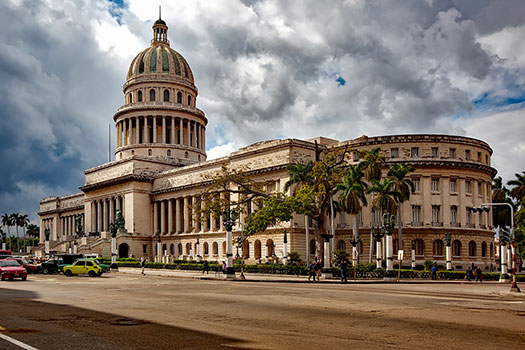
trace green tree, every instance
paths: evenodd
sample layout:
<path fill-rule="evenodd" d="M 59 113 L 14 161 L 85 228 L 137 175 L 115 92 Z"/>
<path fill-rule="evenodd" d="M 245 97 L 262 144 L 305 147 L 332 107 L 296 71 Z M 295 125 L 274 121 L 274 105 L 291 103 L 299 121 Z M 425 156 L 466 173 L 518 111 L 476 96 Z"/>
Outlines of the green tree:
<path fill-rule="evenodd" d="M 368 205 L 366 195 L 366 191 L 368 186 L 364 180 L 364 174 L 362 170 L 359 166 L 349 165 L 346 170 L 341 182 L 335 186 L 336 191 L 340 193 L 340 200 L 342 204 L 342 209 L 347 213 L 352 216 L 353 226 L 353 236 L 355 241 L 358 241 L 359 237 L 359 229 L 357 220 L 357 216 L 363 207 Z"/>
<path fill-rule="evenodd" d="M 29 226 L 30 221 L 27 214 L 20 214 L 17 220 L 18 227 L 19 226 L 23 228 L 23 239 L 25 243 L 26 237 L 26 229 L 28 224 Z"/>
<path fill-rule="evenodd" d="M 415 192 L 415 187 L 413 181 L 407 175 L 415 170 L 411 165 L 405 165 L 398 163 L 395 164 L 391 165 L 387 175 L 393 182 L 393 188 L 394 192 L 398 192 L 400 195 L 396 198 L 397 206 L 398 237 L 399 246 L 398 244 L 399 250 L 403 250 L 402 229 L 402 203 L 409 200 L 411 193 Z"/>
<path fill-rule="evenodd" d="M 521 203 L 523 199 L 525 196 L 525 171 L 522 172 L 523 175 L 516 173 L 515 174 L 516 179 L 511 180 L 507 182 L 508 187 L 509 186 L 513 186 L 514 187 L 510 189 L 510 196 L 514 198 L 515 199 L 517 203 Z"/>
<path fill-rule="evenodd" d="M 515 224 L 516 246 L 517 251 L 520 255 L 522 259 L 525 259 L 525 197 L 520 204 L 520 209 L 515 213 L 514 218 Z"/>
<path fill-rule="evenodd" d="M 19 214 L 17 213 L 11 213 L 9 217 L 10 217 L 11 225 L 16 227 L 16 237 L 17 249 L 20 250 L 19 235 L 18 229 L 19 225 Z"/>
<path fill-rule="evenodd" d="M 34 239 L 38 237 L 39 237 L 40 231 L 39 233 L 39 228 L 37 225 L 33 224 L 29 224 L 27 227 L 27 231 L 26 232 L 29 237 L 31 237 L 31 244 L 33 247 L 34 243 Z"/>
<path fill-rule="evenodd" d="M 371 193 L 374 194 L 374 198 L 372 200 L 372 208 L 377 211 L 378 209 L 383 216 L 384 213 L 395 214 L 397 207 L 397 203 L 401 201 L 402 194 L 394 189 L 394 182 L 391 178 L 385 178 L 380 181 L 378 180 L 372 180 L 371 186 L 367 189 L 367 193 Z"/>
<path fill-rule="evenodd" d="M 385 159 L 381 153 L 381 148 L 377 147 L 370 150 L 364 150 L 359 152 L 359 154 L 362 159 L 359 165 L 364 172 L 366 180 L 370 182 L 373 180 L 380 180 L 382 176 L 382 169 L 385 163 Z"/>
<path fill-rule="evenodd" d="M 513 206 L 515 206 L 512 200 L 509 196 L 509 190 L 504 185 L 501 176 L 497 176 L 499 177 L 494 178 L 492 184 L 492 203 L 508 203 Z M 510 209 L 506 206 L 492 206 L 493 214 L 493 222 L 495 227 L 501 227 L 510 226 Z"/>
<path fill-rule="evenodd" d="M 4 213 L 1 218 L 3 227 L 4 226 L 7 227 L 7 231 L 8 231 L 7 235 L 10 240 L 10 231 L 9 229 L 11 225 L 11 219 L 9 214 L 5 213 Z M 13 248 L 10 244 L 10 249 L 14 249 Z M 12 242 L 8 242 L 10 243 Z"/>
<path fill-rule="evenodd" d="M 305 164 L 290 164 L 287 168 L 290 179 L 286 182 L 284 186 L 284 190 L 287 191 L 291 186 L 295 185 L 300 188 L 304 184 L 312 184 L 313 180 L 314 180 L 312 176 L 313 163 L 314 162 L 310 161 Z"/>

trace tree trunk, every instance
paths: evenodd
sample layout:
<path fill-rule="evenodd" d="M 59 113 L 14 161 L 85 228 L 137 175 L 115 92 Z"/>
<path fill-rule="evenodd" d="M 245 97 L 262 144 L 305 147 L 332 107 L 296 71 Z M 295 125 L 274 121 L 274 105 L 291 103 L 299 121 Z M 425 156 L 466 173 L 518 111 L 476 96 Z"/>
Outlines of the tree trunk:
<path fill-rule="evenodd" d="M 402 215 L 401 208 L 401 204 L 399 204 L 397 210 L 398 221 L 397 219 L 398 227 L 398 248 L 399 250 L 403 250 L 402 229 L 402 218 L 401 213 Z M 400 261 L 399 263 L 401 267 L 402 265 L 402 261 Z"/>

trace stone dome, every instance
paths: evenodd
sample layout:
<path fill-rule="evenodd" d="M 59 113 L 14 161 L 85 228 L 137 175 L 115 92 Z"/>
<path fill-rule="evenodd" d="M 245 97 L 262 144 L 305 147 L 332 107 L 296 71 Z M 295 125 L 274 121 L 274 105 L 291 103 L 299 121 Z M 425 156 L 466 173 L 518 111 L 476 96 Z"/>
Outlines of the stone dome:
<path fill-rule="evenodd" d="M 153 41 L 151 46 L 139 53 L 132 61 L 129 68 L 127 76 L 128 81 L 135 78 L 147 77 L 149 75 L 155 75 L 158 80 L 159 75 L 165 75 L 169 78 L 182 81 L 194 85 L 194 77 L 189 65 L 183 56 L 163 42 Z"/>

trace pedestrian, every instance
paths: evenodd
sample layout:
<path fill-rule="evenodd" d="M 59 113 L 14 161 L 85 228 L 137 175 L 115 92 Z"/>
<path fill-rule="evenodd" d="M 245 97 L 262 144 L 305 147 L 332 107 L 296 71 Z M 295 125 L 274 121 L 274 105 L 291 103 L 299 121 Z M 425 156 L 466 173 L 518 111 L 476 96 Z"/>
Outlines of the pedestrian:
<path fill-rule="evenodd" d="M 313 262 L 309 264 L 308 269 L 308 281 L 310 281 L 312 277 L 314 282 L 316 280 L 315 263 Z"/>
<path fill-rule="evenodd" d="M 226 263 L 224 260 L 222 263 L 222 270 L 223 274 L 226 274 Z"/>
<path fill-rule="evenodd" d="M 145 262 L 146 260 L 144 256 L 142 257 L 141 258 L 140 263 L 141 269 L 141 273 L 144 277 L 145 273 Z"/>
<path fill-rule="evenodd" d="M 207 260 L 204 260 L 203 265 L 203 269 L 202 274 L 204 274 L 206 272 L 207 275 L 209 271 L 209 266 Z"/>
<path fill-rule="evenodd" d="M 322 265 L 320 259 L 316 259 L 315 267 L 314 268 L 316 273 L 317 279 L 317 281 L 320 281 L 320 279 L 322 272 Z"/>
<path fill-rule="evenodd" d="M 347 267 L 348 263 L 347 259 L 343 259 L 340 263 L 341 277 L 341 281 L 347 282 Z"/>
<path fill-rule="evenodd" d="M 437 280 L 437 267 L 435 263 L 434 263 L 431 269 L 432 279 L 433 280 Z"/>
<path fill-rule="evenodd" d="M 466 275 L 465 277 L 470 283 L 472 279 L 472 270 L 470 266 L 469 265 L 466 271 Z"/>
<path fill-rule="evenodd" d="M 478 280 L 481 284 L 483 279 L 483 274 L 481 268 L 478 266 L 476 269 L 476 277 L 475 281 L 477 282 Z"/>

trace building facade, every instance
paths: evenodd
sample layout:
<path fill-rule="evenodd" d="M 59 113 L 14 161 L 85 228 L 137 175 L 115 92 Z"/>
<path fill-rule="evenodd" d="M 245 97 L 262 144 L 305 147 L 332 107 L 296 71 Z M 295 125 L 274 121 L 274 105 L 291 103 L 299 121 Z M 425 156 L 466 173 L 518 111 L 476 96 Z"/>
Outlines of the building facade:
<path fill-rule="evenodd" d="M 410 164 L 416 169 L 410 175 L 417 189 L 401 208 L 402 242 L 394 236 L 394 252 L 401 247 L 408 252 L 414 245 L 417 265 L 431 259 L 445 266 L 445 232 L 452 232 L 453 266 L 459 269 L 473 263 L 489 269 L 495 262 L 494 236 L 491 213 L 472 213 L 469 209 L 491 201 L 491 182 L 496 171 L 490 166 L 491 148 L 485 142 L 471 138 L 445 135 L 398 135 L 360 138 L 341 142 L 324 138 L 309 140 L 286 139 L 260 142 L 240 149 L 226 157 L 207 161 L 205 147 L 207 120 L 203 111 L 196 107 L 198 91 L 189 65 L 181 55 L 170 47 L 166 23 L 160 19 L 154 23 L 152 45 L 138 54 L 131 63 L 124 88 L 125 104 L 119 108 L 113 117 L 117 130 L 115 160 L 85 171 L 85 183 L 80 188 L 82 192 L 62 197 L 47 197 L 40 202 L 41 242 L 45 241 L 48 232 L 49 250 L 56 252 L 67 252 L 70 248 L 81 253 L 97 253 L 107 257 L 111 255 L 109 228 L 120 211 L 125 219 L 125 229 L 116 236 L 119 257 L 147 257 L 171 261 L 177 259 L 193 259 L 224 260 L 226 256 L 226 235 L 222 218 L 202 217 L 198 213 L 206 203 L 203 194 L 211 178 L 223 168 L 244 169 L 258 182 L 266 182 L 266 192 L 282 191 L 289 178 L 287 170 L 288 164 L 304 163 L 315 158 L 315 142 L 322 149 L 330 147 L 346 147 L 351 150 L 350 161 L 358 162 L 358 151 L 380 147 L 388 165 L 394 163 Z M 282 223 L 250 238 L 237 251 L 252 263 L 281 262 L 284 256 L 284 239 L 286 231 L 288 252 L 298 251 L 304 261 L 309 249 L 311 259 L 315 253 L 315 242 L 306 237 L 304 216 L 295 215 L 290 222 Z M 371 243 L 371 228 L 378 225 L 380 217 L 366 206 L 357 217 L 360 234 L 359 257 L 360 262 L 375 261 L 376 254 Z M 335 219 L 332 249 L 351 249 L 352 217 L 340 212 Z M 234 233 L 234 237 L 240 233 L 245 215 L 253 209 L 247 204 Z M 161 252 L 156 250 L 160 236 Z"/>

